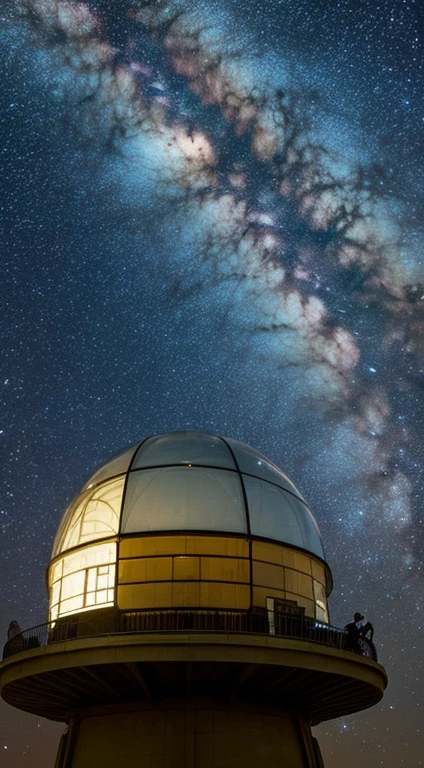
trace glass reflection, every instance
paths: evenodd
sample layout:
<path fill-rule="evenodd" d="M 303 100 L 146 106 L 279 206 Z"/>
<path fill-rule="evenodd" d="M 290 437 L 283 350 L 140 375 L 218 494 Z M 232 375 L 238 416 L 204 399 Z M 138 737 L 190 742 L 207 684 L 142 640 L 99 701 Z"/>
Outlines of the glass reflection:
<path fill-rule="evenodd" d="M 131 462 L 138 445 L 139 444 L 134 445 L 112 458 L 98 469 L 83 486 L 82 491 L 89 489 L 110 478 L 123 474 L 128 471 Z"/>
<path fill-rule="evenodd" d="M 314 579 L 313 581 L 314 595 L 316 610 L 316 618 L 319 620 L 324 621 L 328 623 L 329 616 L 328 615 L 328 610 L 325 589 L 324 585 L 318 581 Z"/>
<path fill-rule="evenodd" d="M 63 519 L 54 543 L 52 558 L 63 551 L 100 538 L 104 538 L 117 534 L 118 530 L 125 477 L 121 476 L 79 495 L 66 512 Z"/>
<path fill-rule="evenodd" d="M 145 470 L 129 473 L 122 523 L 122 533 L 168 530 L 198 530 L 247 532 L 245 509 L 240 480 L 238 474 L 221 470 L 186 466 L 188 467 L 170 467 Z"/>
<path fill-rule="evenodd" d="M 298 497 L 303 498 L 298 490 L 287 475 L 271 462 L 263 455 L 249 446 L 229 438 L 225 438 L 233 451 L 241 472 L 243 472 L 279 485 L 297 495 Z"/>
<path fill-rule="evenodd" d="M 133 468 L 186 464 L 192 463 L 197 465 L 221 467 L 235 470 L 235 465 L 230 451 L 222 439 L 218 437 L 194 432 L 177 432 L 149 438 L 140 448 L 134 461 Z"/>
<path fill-rule="evenodd" d="M 250 476 L 242 475 L 246 491 L 252 535 L 259 536 L 285 542 L 312 552 L 323 558 L 323 549 L 317 525 L 308 508 L 304 503 L 281 488 Z"/>

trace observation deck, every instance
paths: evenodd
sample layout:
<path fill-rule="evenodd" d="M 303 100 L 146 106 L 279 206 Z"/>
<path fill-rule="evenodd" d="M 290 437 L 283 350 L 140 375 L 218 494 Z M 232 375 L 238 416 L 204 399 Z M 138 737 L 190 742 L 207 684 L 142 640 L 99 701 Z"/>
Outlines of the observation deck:
<path fill-rule="evenodd" d="M 238 611 L 190 611 L 184 610 L 105 612 L 89 616 L 79 615 L 26 630 L 5 645 L 0 677 L 3 698 L 9 703 L 26 711 L 55 720 L 67 721 L 76 709 L 117 704 L 122 701 L 144 702 L 146 707 L 160 706 L 161 701 L 184 697 L 216 697 L 232 703 L 247 704 L 251 701 L 273 708 L 295 707 L 311 725 L 373 706 L 381 699 L 387 682 L 385 670 L 377 663 L 373 644 L 364 643 L 362 657 L 349 649 L 346 631 L 311 619 L 283 613 L 280 606 L 276 611 L 256 615 Z"/>

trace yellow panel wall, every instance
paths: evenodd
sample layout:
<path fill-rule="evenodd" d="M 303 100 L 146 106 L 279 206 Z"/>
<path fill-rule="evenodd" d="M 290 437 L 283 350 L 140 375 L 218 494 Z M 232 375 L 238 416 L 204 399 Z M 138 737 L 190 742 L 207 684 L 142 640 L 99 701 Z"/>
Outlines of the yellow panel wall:
<path fill-rule="evenodd" d="M 191 556 L 179 556 L 173 558 L 173 580 L 200 580 L 200 558 Z"/>
<path fill-rule="evenodd" d="M 311 565 L 312 561 L 311 557 L 303 553 L 294 551 L 293 553 L 294 559 L 294 563 L 293 567 L 297 570 L 306 574 L 311 575 L 312 571 L 312 567 Z"/>
<path fill-rule="evenodd" d="M 312 560 L 312 572 L 313 578 L 325 585 L 326 583 L 326 577 L 324 565 L 318 561 Z"/>
<path fill-rule="evenodd" d="M 238 537 L 181 535 L 125 538 L 120 542 L 117 599 L 119 609 L 126 610 L 188 608 L 248 610 L 250 606 L 265 610 L 267 597 L 293 600 L 305 608 L 306 615 L 321 618 L 326 610 L 326 600 L 323 606 L 323 589 L 317 586 L 326 584 L 326 573 L 324 565 L 313 557 L 281 545 L 255 540 L 251 541 L 252 563 L 252 575 L 250 571 L 249 541 Z"/>
<path fill-rule="evenodd" d="M 305 615 L 312 617 L 318 617 L 322 620 L 323 612 L 328 615 L 326 600 L 323 607 L 323 591 L 316 588 L 314 597 L 314 581 L 326 586 L 326 571 L 324 565 L 313 557 L 285 546 L 262 541 L 254 541 L 252 543 L 252 558 L 253 606 L 264 610 L 266 606 L 266 598 L 271 597 L 295 601 L 300 606 L 305 608 Z"/>
<path fill-rule="evenodd" d="M 177 536 L 137 537 L 125 539 L 120 543 L 120 555 L 117 599 L 119 608 L 123 610 L 173 608 L 218 608 L 248 610 L 250 603 L 250 582 L 249 545 L 245 539 L 210 536 Z"/>
<path fill-rule="evenodd" d="M 285 569 L 285 589 L 289 592 L 304 596 L 310 599 L 313 599 L 313 595 L 312 578 L 303 573 L 290 569 Z"/>
<path fill-rule="evenodd" d="M 266 602 L 267 598 L 272 597 L 278 599 L 286 599 L 286 594 L 283 590 L 273 589 L 269 587 L 265 587 L 253 586 L 253 605 L 257 608 L 261 608 L 265 610 L 267 604 Z"/>
<path fill-rule="evenodd" d="M 158 555 L 197 555 L 201 554 L 208 555 L 219 555 L 238 558 L 249 557 L 249 544 L 247 539 L 233 537 L 203 536 L 186 535 L 161 536 L 149 536 L 127 537 L 121 540 L 119 547 L 119 558 L 146 557 Z"/>
<path fill-rule="evenodd" d="M 249 558 L 249 543 L 247 539 L 233 537 L 199 536 L 192 536 L 186 536 L 186 554 L 221 555 L 226 557 L 245 558 Z"/>
<path fill-rule="evenodd" d="M 224 609 L 244 610 L 248 610 L 250 603 L 250 585 L 224 584 L 209 582 L 200 582 L 200 607 L 205 608 L 215 608 L 220 607 Z"/>
<path fill-rule="evenodd" d="M 173 576 L 173 557 L 163 557 L 161 558 L 142 558 L 127 560 L 119 560 L 118 581 L 119 584 L 126 583 L 160 581 L 171 581 Z"/>
<path fill-rule="evenodd" d="M 185 608 L 194 607 L 192 608 L 199 607 L 201 602 L 200 591 L 201 584 L 198 582 L 172 582 L 172 607 L 177 608 L 181 607 Z"/>
<path fill-rule="evenodd" d="M 285 565 L 284 558 L 284 549 L 279 545 L 261 541 L 252 541 L 252 559 L 270 563 L 274 563 L 281 566 Z"/>
<path fill-rule="evenodd" d="M 250 577 L 250 571 L 249 560 L 244 560 L 232 558 L 208 557 L 201 557 L 201 580 L 209 581 L 224 581 L 249 583 Z"/>
<path fill-rule="evenodd" d="M 252 556 L 254 560 L 272 563 L 301 571 L 309 575 L 312 575 L 312 563 L 316 562 L 318 566 L 318 561 L 314 561 L 313 558 L 305 554 L 281 545 L 260 541 L 252 541 Z M 320 573 L 324 573 L 324 567 L 319 563 L 321 569 Z"/>
<path fill-rule="evenodd" d="M 253 584 L 268 586 L 280 589 L 284 589 L 284 568 L 280 566 L 262 562 L 253 561 L 252 565 L 253 575 Z"/>
<path fill-rule="evenodd" d="M 146 609 L 152 609 L 172 607 L 172 582 L 158 582 L 157 583 L 122 585 L 118 585 L 117 592 L 117 602 L 118 608 L 123 610 Z"/>

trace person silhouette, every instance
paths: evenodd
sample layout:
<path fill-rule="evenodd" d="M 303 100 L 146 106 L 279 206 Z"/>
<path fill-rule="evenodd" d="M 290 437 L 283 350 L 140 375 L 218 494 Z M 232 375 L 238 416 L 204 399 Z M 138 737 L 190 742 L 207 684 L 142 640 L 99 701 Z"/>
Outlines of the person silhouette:
<path fill-rule="evenodd" d="M 3 658 L 7 658 L 7 657 L 25 650 L 26 647 L 25 640 L 22 634 L 22 631 L 19 624 L 16 620 L 10 622 L 7 635 L 8 638 L 3 650 Z"/>
<path fill-rule="evenodd" d="M 346 644 L 346 648 L 361 655 L 363 654 L 362 648 L 359 640 L 367 633 L 372 626 L 370 622 L 364 623 L 365 618 L 364 615 L 359 612 L 355 612 L 352 622 L 346 624 L 345 629 L 347 633 Z"/>

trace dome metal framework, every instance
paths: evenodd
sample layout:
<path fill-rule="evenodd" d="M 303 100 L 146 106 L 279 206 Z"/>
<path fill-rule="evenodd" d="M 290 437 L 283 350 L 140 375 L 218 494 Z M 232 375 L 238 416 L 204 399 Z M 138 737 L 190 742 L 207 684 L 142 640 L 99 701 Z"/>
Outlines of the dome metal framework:
<path fill-rule="evenodd" d="M 64 514 L 54 543 L 48 575 L 51 620 L 74 613 L 111 606 L 116 602 L 116 566 L 119 560 L 118 541 L 130 536 L 175 533 L 223 534 L 278 542 L 308 553 L 325 562 L 321 538 L 317 524 L 305 500 L 287 475 L 259 452 L 236 440 L 194 432 L 175 432 L 147 438 L 111 459 L 93 474 Z M 328 619 L 325 596 L 321 594 L 314 601 L 319 606 L 317 618 Z"/>

